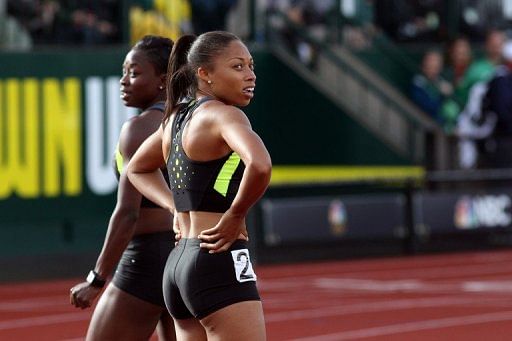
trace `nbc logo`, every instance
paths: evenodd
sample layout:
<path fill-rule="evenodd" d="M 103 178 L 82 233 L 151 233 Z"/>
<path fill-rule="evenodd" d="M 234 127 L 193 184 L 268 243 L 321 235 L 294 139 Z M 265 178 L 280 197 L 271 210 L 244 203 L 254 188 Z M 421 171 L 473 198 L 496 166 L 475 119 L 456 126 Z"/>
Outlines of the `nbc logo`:
<path fill-rule="evenodd" d="M 455 226 L 460 229 L 475 229 L 481 227 L 486 227 L 490 228 L 495 227 L 504 227 L 510 225 L 512 221 L 512 216 L 510 211 L 510 207 L 512 202 L 510 197 L 507 195 L 501 194 L 503 195 L 489 195 L 470 197 L 472 196 L 463 196 L 455 203 L 454 218 Z"/>

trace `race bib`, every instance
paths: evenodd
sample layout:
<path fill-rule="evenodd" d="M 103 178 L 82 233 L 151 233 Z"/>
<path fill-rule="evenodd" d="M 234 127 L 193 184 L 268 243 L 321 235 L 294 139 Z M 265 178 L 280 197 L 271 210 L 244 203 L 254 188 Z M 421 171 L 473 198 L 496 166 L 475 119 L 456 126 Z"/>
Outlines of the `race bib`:
<path fill-rule="evenodd" d="M 240 249 L 231 251 L 232 257 L 233 258 L 236 277 L 239 282 L 256 281 L 257 277 L 253 269 L 252 265 L 250 261 L 249 253 L 248 249 Z"/>

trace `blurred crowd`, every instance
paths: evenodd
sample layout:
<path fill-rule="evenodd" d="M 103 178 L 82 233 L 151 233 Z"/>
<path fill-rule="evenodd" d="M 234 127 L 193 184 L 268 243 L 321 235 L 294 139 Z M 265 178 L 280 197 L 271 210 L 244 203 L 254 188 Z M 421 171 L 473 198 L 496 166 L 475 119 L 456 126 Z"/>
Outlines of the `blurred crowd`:
<path fill-rule="evenodd" d="M 474 0 L 445 1 L 439 0 L 285 0 L 267 0 L 269 14 L 277 11 L 284 14 L 287 24 L 278 25 L 282 40 L 301 62 L 310 68 L 315 69 L 317 51 L 313 41 L 340 42 L 340 35 L 343 44 L 354 49 L 370 48 L 372 38 L 379 34 L 405 49 L 415 47 L 420 51 L 425 51 L 413 76 L 406 94 L 423 112 L 437 122 L 444 132 L 455 139 L 457 154 L 454 166 L 463 169 L 471 169 L 481 167 L 512 167 L 512 39 L 512 6 L 509 1 L 497 0 L 480 1 Z M 340 13 L 343 20 L 340 28 Z M 316 39 L 307 39 L 308 34 Z"/>
<path fill-rule="evenodd" d="M 475 0 L 444 1 L 436 0 L 380 0 L 374 2 L 374 22 L 376 26 L 397 43 L 412 43 L 416 46 L 430 46 L 423 55 L 418 73 L 412 78 L 408 95 L 424 112 L 438 122 L 447 134 L 454 137 L 456 148 L 454 167 L 463 169 L 512 167 L 512 73 L 512 7 L 508 1 L 498 0 L 479 1 Z"/>
<path fill-rule="evenodd" d="M 128 13 L 131 29 L 130 41 L 136 41 L 147 33 L 166 35 L 174 39 L 184 33 L 193 33 L 198 34 L 208 31 L 219 29 L 226 29 L 228 15 L 237 4 L 238 0 L 134 0 L 129 2 L 116 0 L 0 0 L 0 4 L 6 1 L 5 10 L 7 16 L 16 20 L 22 30 L 26 30 L 31 40 L 32 46 L 49 45 L 100 45 L 124 43 L 123 26 L 125 13 Z M 122 8 L 129 4 L 131 8 Z"/>
<path fill-rule="evenodd" d="M 455 137 L 457 141 L 457 158 L 456 167 L 463 169 L 512 167 L 512 95 L 512 41 L 503 30 L 491 26 L 486 33 L 483 54 L 477 58 L 471 41 L 465 36 L 458 36 L 449 42 L 445 51 L 433 48 L 424 53 L 421 63 L 421 70 L 412 78 L 409 96 L 421 109 L 439 123 L 445 132 Z"/>
<path fill-rule="evenodd" d="M 111 44 L 120 41 L 121 33 L 121 15 L 120 1 L 111 0 L 7 0 L 7 14 L 17 19 L 21 26 L 27 30 L 32 40 L 33 44 L 86 45 Z"/>
<path fill-rule="evenodd" d="M 460 0 L 454 1 L 432 0 L 374 0 L 375 23 L 389 36 L 400 42 L 419 42 L 423 41 L 438 42 L 445 42 L 451 36 L 454 31 L 467 37 L 472 41 L 484 41 L 489 27 L 504 27 L 511 22 L 505 13 L 509 11 L 507 2 L 502 0 Z"/>

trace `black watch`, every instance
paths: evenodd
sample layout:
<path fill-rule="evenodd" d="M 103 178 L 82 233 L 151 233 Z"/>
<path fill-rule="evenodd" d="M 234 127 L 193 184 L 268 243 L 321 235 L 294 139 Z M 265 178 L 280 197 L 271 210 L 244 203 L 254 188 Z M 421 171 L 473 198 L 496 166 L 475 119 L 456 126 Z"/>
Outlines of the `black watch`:
<path fill-rule="evenodd" d="M 93 270 L 91 270 L 88 275 L 86 279 L 87 282 L 92 286 L 98 288 L 103 288 L 106 283 L 106 280 L 102 278 Z"/>

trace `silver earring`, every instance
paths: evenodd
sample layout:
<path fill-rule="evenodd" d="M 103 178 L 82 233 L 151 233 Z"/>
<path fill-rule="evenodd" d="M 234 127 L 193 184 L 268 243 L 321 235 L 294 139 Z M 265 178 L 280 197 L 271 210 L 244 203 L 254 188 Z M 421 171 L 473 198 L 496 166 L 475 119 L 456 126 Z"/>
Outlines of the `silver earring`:
<path fill-rule="evenodd" d="M 159 86 L 159 89 L 162 90 L 165 88 L 163 86 Z"/>
<path fill-rule="evenodd" d="M 210 80 L 207 81 L 208 84 L 212 84 L 212 81 Z"/>

